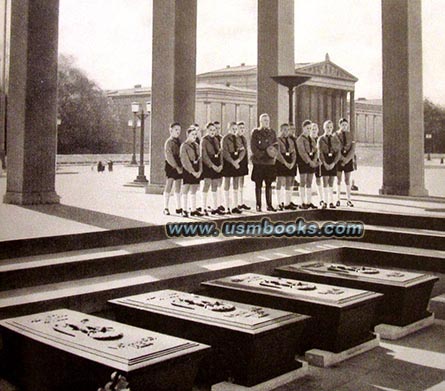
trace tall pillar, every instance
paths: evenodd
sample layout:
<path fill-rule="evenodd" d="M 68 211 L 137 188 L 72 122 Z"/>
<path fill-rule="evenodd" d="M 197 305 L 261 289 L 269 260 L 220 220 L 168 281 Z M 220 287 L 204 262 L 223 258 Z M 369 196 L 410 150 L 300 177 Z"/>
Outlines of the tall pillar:
<path fill-rule="evenodd" d="M 349 111 L 350 115 L 349 119 L 350 123 L 350 132 L 351 132 L 354 139 L 355 139 L 356 133 L 356 123 L 358 123 L 358 122 L 355 110 L 355 95 L 354 91 L 350 91 L 349 94 L 349 106 L 350 104 Z"/>
<path fill-rule="evenodd" d="M 221 103 L 221 128 L 223 132 L 223 134 L 225 134 L 226 120 L 226 105 L 225 103 Z"/>
<path fill-rule="evenodd" d="M 196 37 L 197 15 L 197 0 L 153 0 L 153 16 L 152 83 L 152 128 L 150 144 L 150 159 L 149 182 L 152 186 L 147 188 L 148 192 L 159 190 L 158 187 L 165 182 L 165 176 L 163 168 L 163 146 L 168 136 L 168 128 L 170 123 L 176 121 L 181 123 L 184 136 L 186 127 L 195 122 L 196 61 Z"/>
<path fill-rule="evenodd" d="M 271 127 L 277 129 L 279 123 L 287 122 L 288 118 L 288 95 L 287 88 L 279 85 L 271 79 L 271 76 L 290 74 L 295 73 L 294 52 L 294 0 L 258 0 L 258 58 L 257 87 L 258 85 L 257 102 L 258 114 L 266 112 L 271 116 Z"/>
<path fill-rule="evenodd" d="M 421 0 L 382 0 L 383 102 L 383 184 L 381 194 L 408 195 L 417 196 L 427 195 L 424 178 L 424 150 L 422 64 Z"/>
<path fill-rule="evenodd" d="M 6 151 L 6 113 L 7 91 L 8 84 L 9 48 L 9 28 L 10 2 L 6 0 L 2 0 L 0 3 L 0 176 L 2 172 L 2 168 L 6 167 L 5 157 Z"/>
<path fill-rule="evenodd" d="M 59 0 L 36 1 L 32 0 L 11 1 L 10 62 L 7 117 L 7 134 L 8 164 L 7 191 L 4 197 L 4 203 L 21 204 L 39 204 L 58 203 L 60 199 L 55 190 L 55 178 L 57 131 L 57 76 L 58 54 L 58 26 Z"/>
<path fill-rule="evenodd" d="M 211 120 L 211 102 L 207 101 L 205 103 L 204 101 L 206 112 L 206 123 L 210 122 Z"/>
<path fill-rule="evenodd" d="M 372 144 L 375 144 L 375 140 L 376 128 L 376 120 L 377 116 L 375 114 L 373 117 L 373 129 L 372 140 Z"/>
<path fill-rule="evenodd" d="M 310 87 L 310 119 L 315 122 L 318 123 L 318 89 L 315 87 Z"/>
<path fill-rule="evenodd" d="M 318 133 L 323 134 L 323 124 L 325 120 L 324 107 L 324 89 L 319 89 L 318 100 L 318 119 L 319 123 L 318 123 L 320 131 L 321 132 Z"/>
<path fill-rule="evenodd" d="M 251 130 L 256 126 L 256 122 L 254 117 L 253 119 L 253 106 L 251 105 L 248 106 L 249 110 L 249 120 L 248 129 Z"/>

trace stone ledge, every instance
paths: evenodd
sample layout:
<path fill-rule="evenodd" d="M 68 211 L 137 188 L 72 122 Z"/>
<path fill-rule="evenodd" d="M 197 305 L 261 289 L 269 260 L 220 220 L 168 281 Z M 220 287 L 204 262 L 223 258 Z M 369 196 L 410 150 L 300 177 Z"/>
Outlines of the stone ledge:
<path fill-rule="evenodd" d="M 379 346 L 380 338 L 377 334 L 376 337 L 371 340 L 341 352 L 335 353 L 318 349 L 311 349 L 305 353 L 305 358 L 309 364 L 314 366 L 321 367 L 329 367 L 336 364 L 340 363 L 348 359 L 373 349 Z"/>
<path fill-rule="evenodd" d="M 410 334 L 430 326 L 434 323 L 434 313 L 429 316 L 425 318 L 405 326 L 404 327 L 385 324 L 380 324 L 375 327 L 375 332 L 383 339 L 392 340 L 396 340 L 404 337 Z"/>

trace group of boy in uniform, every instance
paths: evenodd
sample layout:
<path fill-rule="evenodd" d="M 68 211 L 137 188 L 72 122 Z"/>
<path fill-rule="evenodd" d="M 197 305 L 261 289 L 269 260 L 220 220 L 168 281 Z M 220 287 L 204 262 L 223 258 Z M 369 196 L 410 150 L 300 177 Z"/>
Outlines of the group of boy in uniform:
<path fill-rule="evenodd" d="M 245 131 L 245 122 L 228 122 L 226 135 L 222 136 L 220 122 L 208 122 L 205 127 L 205 135 L 201 138 L 200 126 L 196 124 L 188 127 L 186 141 L 180 142 L 181 125 L 176 122 L 170 125 L 170 136 L 164 144 L 166 184 L 164 191 L 164 214 L 170 215 L 169 202 L 173 190 L 176 200 L 176 213 L 184 217 L 193 216 L 199 217 L 212 215 L 239 214 L 251 208 L 244 203 L 244 178 L 249 172 L 248 163 L 249 159 L 253 166 L 251 178 L 255 185 L 256 211 L 262 211 L 262 188 L 265 183 L 266 211 L 277 211 L 272 202 L 272 183 L 276 181 L 276 194 L 279 210 L 314 209 L 319 208 L 312 202 L 312 183 L 315 175 L 320 208 L 335 208 L 341 205 L 340 198 L 340 188 L 343 175 L 346 186 L 347 206 L 353 207 L 351 199 L 351 174 L 355 167 L 355 142 L 349 129 L 348 119 L 343 118 L 339 120 L 339 129 L 334 132 L 334 124 L 329 119 L 323 123 L 323 134 L 319 135 L 318 125 L 306 119 L 302 124 L 302 133 L 297 137 L 295 126 L 285 123 L 281 125 L 278 134 L 270 126 L 270 116 L 265 113 L 259 116 L 260 126 L 252 130 L 249 149 Z M 292 192 L 298 170 L 300 178 L 299 188 L 300 200 L 299 206 L 292 202 Z M 333 186 L 337 177 L 337 202 L 334 201 Z M 197 193 L 201 186 L 201 207 L 197 207 Z M 209 203 L 209 190 L 212 198 Z"/>

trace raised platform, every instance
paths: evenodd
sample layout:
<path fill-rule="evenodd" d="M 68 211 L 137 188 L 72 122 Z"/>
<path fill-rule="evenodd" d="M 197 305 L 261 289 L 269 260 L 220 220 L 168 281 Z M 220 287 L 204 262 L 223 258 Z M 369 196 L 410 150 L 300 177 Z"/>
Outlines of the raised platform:
<path fill-rule="evenodd" d="M 373 349 L 379 346 L 380 339 L 378 335 L 376 337 L 359 345 L 355 346 L 351 348 L 341 352 L 335 353 L 328 351 L 317 349 L 311 349 L 305 353 L 305 358 L 309 364 L 314 366 L 321 367 L 328 367 L 336 365 L 344 361 Z"/>
<path fill-rule="evenodd" d="M 403 326 L 398 326 L 386 324 L 380 324 L 375 327 L 375 332 L 383 339 L 393 340 L 397 340 L 418 331 L 430 326 L 434 323 L 434 313 L 425 318 L 416 321 L 410 324 Z"/>

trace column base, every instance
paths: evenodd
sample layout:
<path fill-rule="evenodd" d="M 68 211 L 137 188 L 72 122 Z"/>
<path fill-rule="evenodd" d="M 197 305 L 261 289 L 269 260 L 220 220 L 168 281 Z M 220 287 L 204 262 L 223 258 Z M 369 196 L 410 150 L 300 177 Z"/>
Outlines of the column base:
<path fill-rule="evenodd" d="M 4 195 L 3 202 L 7 204 L 24 205 L 52 204 L 60 204 L 60 198 L 54 190 L 50 192 L 33 192 L 29 193 L 13 192 L 8 192 Z"/>
<path fill-rule="evenodd" d="M 148 194 L 163 194 L 165 185 L 163 184 L 147 184 L 145 188 L 145 193 Z"/>
<path fill-rule="evenodd" d="M 145 175 L 138 175 L 136 179 L 133 181 L 136 183 L 141 183 L 145 184 L 149 182 L 148 181 Z"/>
<path fill-rule="evenodd" d="M 397 186 L 390 186 L 384 185 L 379 190 L 379 194 L 382 195 L 388 195 L 411 196 L 423 196 L 427 197 L 428 196 L 428 192 L 424 187 L 420 187 L 404 188 Z"/>

